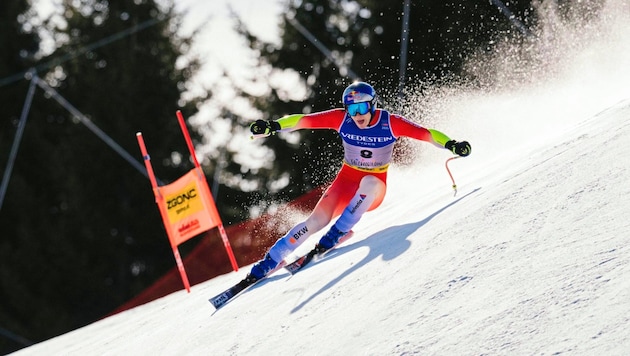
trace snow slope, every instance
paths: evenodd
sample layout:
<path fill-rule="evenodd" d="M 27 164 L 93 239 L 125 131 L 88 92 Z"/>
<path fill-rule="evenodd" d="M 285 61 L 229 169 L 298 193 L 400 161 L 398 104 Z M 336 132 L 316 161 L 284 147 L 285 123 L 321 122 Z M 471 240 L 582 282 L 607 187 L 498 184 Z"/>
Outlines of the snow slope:
<path fill-rule="evenodd" d="M 450 162 L 459 189 L 455 197 L 443 163 L 449 155 L 419 142 L 419 157 L 411 167 L 391 169 L 387 199 L 379 209 L 370 213 L 355 227 L 355 236 L 327 258 L 292 277 L 282 271 L 248 291 L 216 313 L 207 299 L 241 279 L 250 268 L 218 277 L 192 288 L 192 294 L 181 291 L 15 353 L 19 355 L 248 355 L 290 354 L 321 355 L 554 355 L 630 355 L 630 233 L 630 162 L 625 145 L 630 137 L 630 61 L 628 17 L 617 21 L 607 17 L 598 37 L 583 39 L 582 46 L 567 53 L 554 72 L 532 73 L 531 83 L 492 92 L 467 90 L 445 94 L 435 112 L 445 118 L 440 128 L 456 139 L 468 139 L 474 147 L 472 156 Z M 628 14 L 628 2 L 616 2 L 612 14 Z"/>

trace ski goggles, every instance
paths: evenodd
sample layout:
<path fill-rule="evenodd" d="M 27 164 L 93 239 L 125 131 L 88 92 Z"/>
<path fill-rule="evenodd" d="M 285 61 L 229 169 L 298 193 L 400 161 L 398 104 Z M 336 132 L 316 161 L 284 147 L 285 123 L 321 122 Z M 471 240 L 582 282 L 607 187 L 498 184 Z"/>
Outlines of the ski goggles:
<path fill-rule="evenodd" d="M 346 110 L 350 116 L 354 116 L 358 114 L 361 115 L 367 114 L 370 110 L 370 103 L 368 102 L 359 102 L 361 103 L 356 103 L 350 104 L 346 106 Z"/>

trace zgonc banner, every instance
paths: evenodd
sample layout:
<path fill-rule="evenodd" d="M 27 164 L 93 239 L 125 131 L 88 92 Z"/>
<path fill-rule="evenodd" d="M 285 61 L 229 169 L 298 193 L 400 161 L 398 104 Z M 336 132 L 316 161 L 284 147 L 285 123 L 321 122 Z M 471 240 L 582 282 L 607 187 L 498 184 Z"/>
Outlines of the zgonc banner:
<path fill-rule="evenodd" d="M 205 177 L 201 182 L 197 170 L 193 169 L 173 183 L 159 188 L 161 194 L 164 198 L 161 204 L 164 204 L 166 209 L 170 231 L 171 244 L 176 246 L 197 235 L 221 224 L 221 221 L 211 202 L 211 198 L 203 187 L 205 183 Z"/>
<path fill-rule="evenodd" d="M 168 235 L 181 278 L 186 290 L 190 293 L 190 284 L 177 246 L 190 239 L 217 226 L 218 228 L 234 272 L 238 270 L 238 266 L 214 201 L 211 194 L 205 177 L 196 157 L 192 143 L 181 112 L 177 110 L 177 116 L 195 166 L 192 170 L 169 185 L 158 186 L 157 182 L 141 132 L 136 133 L 138 142 L 161 216 Z"/>

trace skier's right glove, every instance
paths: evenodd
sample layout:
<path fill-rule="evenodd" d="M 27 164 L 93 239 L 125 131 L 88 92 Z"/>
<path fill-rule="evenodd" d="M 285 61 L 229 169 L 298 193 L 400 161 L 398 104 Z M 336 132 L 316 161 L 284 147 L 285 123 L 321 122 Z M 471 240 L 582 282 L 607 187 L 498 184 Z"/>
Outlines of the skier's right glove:
<path fill-rule="evenodd" d="M 463 157 L 468 156 L 471 152 L 471 148 L 470 144 L 466 141 L 464 141 L 458 142 L 454 140 L 447 141 L 444 147 L 449 150 L 453 152 L 453 153 Z"/>
<path fill-rule="evenodd" d="M 282 128 L 278 122 L 272 120 L 268 121 L 263 120 L 259 119 L 254 122 L 250 125 L 250 131 L 255 135 L 269 135 L 276 134 L 274 133 Z"/>

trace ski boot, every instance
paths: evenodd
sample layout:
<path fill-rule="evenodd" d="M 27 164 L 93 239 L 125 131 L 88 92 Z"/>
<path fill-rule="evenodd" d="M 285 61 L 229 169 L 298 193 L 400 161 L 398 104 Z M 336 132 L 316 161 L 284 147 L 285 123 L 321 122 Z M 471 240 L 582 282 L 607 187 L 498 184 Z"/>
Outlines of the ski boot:
<path fill-rule="evenodd" d="M 340 231 L 334 224 L 327 233 L 322 237 L 313 250 L 314 254 L 320 255 L 327 251 L 333 247 L 339 242 L 340 238 L 347 234 L 344 232 Z"/>
<path fill-rule="evenodd" d="M 256 263 L 252 268 L 249 274 L 247 275 L 246 280 L 249 282 L 254 282 L 259 280 L 263 278 L 273 270 L 280 264 L 272 259 L 268 252 L 264 258 Z"/>

